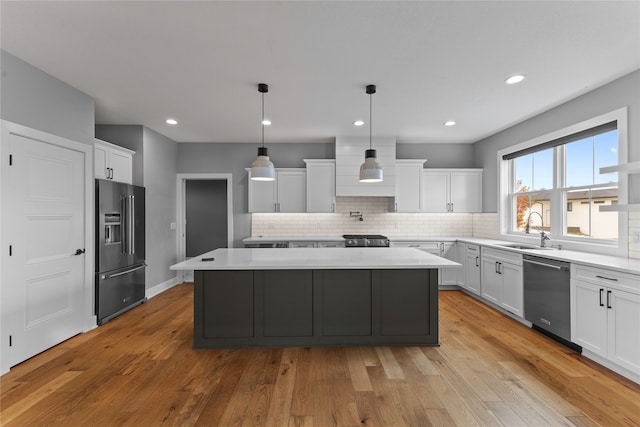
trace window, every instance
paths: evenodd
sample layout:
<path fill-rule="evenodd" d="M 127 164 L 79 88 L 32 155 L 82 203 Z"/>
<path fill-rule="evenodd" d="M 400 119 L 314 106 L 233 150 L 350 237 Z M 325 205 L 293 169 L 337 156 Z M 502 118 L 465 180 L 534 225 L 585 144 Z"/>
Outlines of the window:
<path fill-rule="evenodd" d="M 563 230 L 563 236 L 589 237 L 594 239 L 617 240 L 618 236 L 618 213 L 613 211 L 600 210 L 600 205 L 612 205 L 614 200 L 618 199 L 618 178 L 617 173 L 603 174 L 598 173 L 601 167 L 614 165 L 618 163 L 618 133 L 617 128 L 571 142 L 557 148 L 560 152 L 564 151 L 564 182 L 561 188 L 563 198 L 568 201 L 579 201 L 580 205 L 570 212 L 566 212 Z"/>
<path fill-rule="evenodd" d="M 534 234 L 543 230 L 554 239 L 575 243 L 577 247 L 582 244 L 594 244 L 621 249 L 626 245 L 626 214 L 615 209 L 620 199 L 626 200 L 626 196 L 619 186 L 626 188 L 626 180 L 619 182 L 618 173 L 600 174 L 600 168 L 626 162 L 626 109 L 622 109 L 527 142 L 501 152 L 501 189 L 503 196 L 501 204 L 501 229 L 504 234 L 525 236 L 527 232 Z M 624 129 L 621 135 L 619 125 Z"/>

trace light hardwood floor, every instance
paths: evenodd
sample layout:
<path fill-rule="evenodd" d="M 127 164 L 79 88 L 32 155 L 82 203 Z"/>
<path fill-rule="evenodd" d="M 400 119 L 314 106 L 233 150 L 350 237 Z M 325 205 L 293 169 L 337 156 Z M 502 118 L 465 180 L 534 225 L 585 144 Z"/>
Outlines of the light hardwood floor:
<path fill-rule="evenodd" d="M 0 421 L 1 426 L 191 426 L 380 426 L 481 425 L 527 426 L 562 425 L 589 426 L 640 426 L 640 386 L 612 373 L 458 291 L 440 291 L 440 347 L 302 348 L 225 350 L 192 350 L 192 284 L 180 284 L 90 333 L 79 335 L 17 366 L 1 378 Z"/>

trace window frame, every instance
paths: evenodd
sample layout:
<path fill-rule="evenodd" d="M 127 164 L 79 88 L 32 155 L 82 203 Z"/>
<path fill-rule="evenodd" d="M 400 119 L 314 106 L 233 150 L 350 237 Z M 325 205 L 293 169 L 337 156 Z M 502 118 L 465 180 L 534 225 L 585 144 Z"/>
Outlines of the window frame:
<path fill-rule="evenodd" d="M 596 127 L 613 121 L 617 122 L 618 142 L 618 164 L 627 163 L 627 107 L 618 109 L 503 149 L 498 151 L 497 155 L 498 169 L 498 199 L 499 233 L 500 237 L 534 245 L 539 245 L 539 235 L 535 234 L 526 234 L 515 230 L 516 212 L 512 208 L 511 184 L 515 178 L 514 162 L 507 160 L 503 160 L 503 156 Z M 568 249 L 628 257 L 628 215 L 626 211 L 618 211 L 618 237 L 617 241 L 601 239 L 575 237 L 564 235 L 566 216 L 566 207 L 567 201 L 564 195 L 564 162 L 565 148 L 554 150 L 553 161 L 553 175 L 554 189 L 538 191 L 551 193 L 550 201 L 552 208 L 550 215 L 551 231 L 549 235 L 551 240 L 549 244 L 557 245 L 562 243 L 563 249 Z M 622 205 L 626 204 L 628 199 L 628 179 L 626 173 L 618 173 L 618 203 Z"/>

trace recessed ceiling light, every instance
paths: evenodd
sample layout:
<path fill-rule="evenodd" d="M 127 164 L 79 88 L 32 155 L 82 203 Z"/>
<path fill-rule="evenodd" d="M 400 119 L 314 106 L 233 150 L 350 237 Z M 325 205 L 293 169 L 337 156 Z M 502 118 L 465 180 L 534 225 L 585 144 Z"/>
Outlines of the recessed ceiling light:
<path fill-rule="evenodd" d="M 517 74 L 507 78 L 505 81 L 506 84 L 515 84 L 521 82 L 525 79 L 526 76 L 523 74 Z"/>
<path fill-rule="evenodd" d="M 353 122 L 353 125 L 356 126 L 360 126 L 364 125 L 364 121 L 360 120 L 357 120 Z"/>
<path fill-rule="evenodd" d="M 445 127 L 446 126 L 453 126 L 457 123 L 455 121 L 451 120 L 444 122 Z"/>
<path fill-rule="evenodd" d="M 170 125 L 177 125 L 178 122 L 174 119 L 170 118 L 168 119 L 166 119 L 166 123 Z"/>
<path fill-rule="evenodd" d="M 265 119 L 261 121 L 261 124 L 267 126 L 271 125 L 273 123 L 270 120 L 266 119 Z"/>

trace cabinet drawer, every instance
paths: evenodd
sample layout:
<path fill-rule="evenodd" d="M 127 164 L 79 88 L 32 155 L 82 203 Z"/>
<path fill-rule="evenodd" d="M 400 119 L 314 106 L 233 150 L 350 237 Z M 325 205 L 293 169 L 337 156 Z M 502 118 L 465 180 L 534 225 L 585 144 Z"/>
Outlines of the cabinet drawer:
<path fill-rule="evenodd" d="M 572 278 L 607 287 L 631 292 L 636 294 L 640 294 L 640 276 L 627 273 L 581 265 L 572 264 Z"/>
<path fill-rule="evenodd" d="M 465 249 L 467 254 L 471 254 L 478 255 L 480 254 L 480 249 L 479 245 L 471 244 L 466 244 Z"/>
<path fill-rule="evenodd" d="M 406 241 L 402 242 L 391 242 L 391 246 L 396 247 L 407 247 L 416 248 L 424 250 L 434 250 L 439 251 L 442 247 L 441 242 L 429 242 L 421 241 L 409 242 Z"/>
<path fill-rule="evenodd" d="M 492 257 L 497 259 L 502 262 L 515 264 L 516 265 L 522 265 L 522 254 L 509 251 L 490 248 L 482 247 L 481 252 L 483 257 Z"/>
<path fill-rule="evenodd" d="M 334 242 L 318 242 L 317 244 L 319 248 L 338 248 L 345 247 L 345 242 L 343 241 L 338 241 Z"/>
<path fill-rule="evenodd" d="M 304 241 L 290 241 L 289 243 L 289 247 L 292 248 L 313 248 L 317 247 L 316 242 Z"/>

